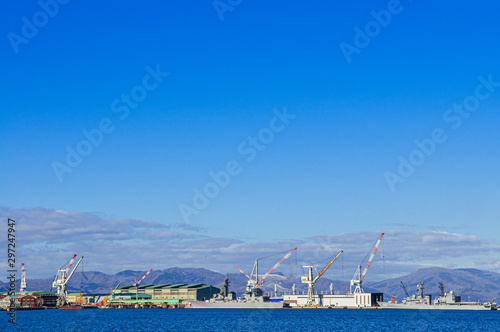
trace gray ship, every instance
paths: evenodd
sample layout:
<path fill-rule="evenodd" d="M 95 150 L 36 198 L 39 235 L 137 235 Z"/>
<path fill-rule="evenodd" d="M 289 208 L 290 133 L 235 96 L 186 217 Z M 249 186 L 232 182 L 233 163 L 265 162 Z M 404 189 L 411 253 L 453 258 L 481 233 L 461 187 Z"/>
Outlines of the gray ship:
<path fill-rule="evenodd" d="M 222 286 L 219 294 L 215 294 L 212 299 L 205 301 L 195 301 L 191 302 L 192 307 L 196 309 L 198 308 L 211 309 L 217 308 L 222 309 L 232 309 L 236 308 L 247 309 L 277 309 L 285 307 L 283 302 L 273 302 L 268 296 L 264 296 L 262 290 L 258 287 L 252 287 L 251 283 L 248 285 L 245 293 L 241 298 L 237 298 L 235 292 L 229 292 L 229 284 L 230 284 L 227 273 L 226 277 Z"/>
<path fill-rule="evenodd" d="M 382 309 L 406 309 L 429 310 L 497 310 L 495 299 L 486 303 L 474 302 L 462 302 L 461 297 L 455 294 L 451 290 L 448 294 L 444 292 L 444 286 L 442 282 L 439 283 L 439 287 L 441 291 L 441 295 L 432 301 L 432 295 L 424 295 L 424 282 L 422 281 L 417 286 L 416 294 L 409 296 L 403 283 L 401 282 L 402 286 L 407 294 L 407 298 L 402 301 L 402 303 L 387 302 L 379 303 Z"/>
<path fill-rule="evenodd" d="M 237 298 L 235 292 L 229 292 L 229 285 L 228 274 L 227 274 L 220 292 L 219 294 L 215 294 L 213 298 L 207 301 L 195 301 L 191 302 L 192 308 L 249 308 L 274 309 L 288 307 L 288 303 L 284 303 L 282 299 L 272 299 L 268 296 L 264 296 L 262 289 L 262 282 L 286 260 L 290 257 L 297 248 L 294 248 L 289 252 L 279 261 L 265 274 L 259 279 L 258 268 L 258 259 L 256 259 L 250 276 L 236 266 L 233 266 L 248 278 L 246 290 L 241 298 Z M 255 279 L 252 278 L 255 274 Z"/>

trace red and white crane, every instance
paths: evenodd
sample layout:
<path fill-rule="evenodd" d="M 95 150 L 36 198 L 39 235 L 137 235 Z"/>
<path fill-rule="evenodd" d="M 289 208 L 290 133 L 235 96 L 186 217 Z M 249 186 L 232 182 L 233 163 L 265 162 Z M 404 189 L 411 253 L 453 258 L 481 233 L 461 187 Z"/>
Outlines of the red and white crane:
<path fill-rule="evenodd" d="M 138 301 L 138 287 L 139 285 L 146 277 L 152 270 L 151 268 L 149 271 L 147 271 L 145 275 L 138 281 L 136 280 L 138 279 L 135 279 L 136 283 L 135 282 L 136 292 L 136 301 Z"/>
<path fill-rule="evenodd" d="M 52 288 L 56 288 L 56 290 L 59 290 L 59 286 L 63 284 L 66 279 L 68 275 L 68 272 L 74 262 L 75 258 L 78 254 L 74 254 L 70 260 L 67 266 L 68 267 L 64 266 L 59 269 L 58 270 L 57 274 L 56 274 L 52 284 Z"/>
<path fill-rule="evenodd" d="M 26 286 L 27 288 L 26 279 L 26 271 L 24 265 L 24 263 L 22 263 L 22 271 L 21 269 L 22 274 L 21 277 L 20 292 L 26 292 Z"/>
<path fill-rule="evenodd" d="M 257 283 L 257 286 L 262 286 L 262 284 L 261 284 L 265 278 L 266 278 L 280 266 L 284 261 L 290 257 L 297 248 L 295 247 L 294 249 L 289 252 L 279 261 L 264 275 L 259 280 Z"/>
<path fill-rule="evenodd" d="M 66 277 L 67 275 L 67 274 L 71 268 L 74 262 L 77 255 L 78 254 L 74 254 L 71 260 L 70 260 L 68 265 L 66 269 Z"/>
<path fill-rule="evenodd" d="M 259 288 L 261 287 L 264 280 L 266 278 L 280 266 L 284 261 L 290 257 L 297 248 L 296 247 L 289 252 L 279 261 L 265 274 L 259 279 L 258 278 L 258 259 L 255 260 L 255 262 L 254 266 L 252 270 L 251 276 L 247 275 L 244 271 L 235 266 L 232 267 L 234 267 L 239 271 L 245 275 L 249 280 L 248 281 L 246 290 L 249 294 L 252 290 L 252 288 Z M 254 274 L 255 271 L 255 281 L 252 277 Z"/>
<path fill-rule="evenodd" d="M 252 283 L 250 284 L 255 285 L 257 283 L 253 278 L 248 275 L 242 270 L 236 266 L 232 266 L 235 268 L 243 274 L 249 279 L 249 283 Z M 257 260 L 256 261 L 257 263 Z"/>
<path fill-rule="evenodd" d="M 67 294 L 66 287 L 81 261 L 82 261 L 83 257 L 81 257 L 69 275 L 68 274 L 75 260 L 76 254 L 74 254 L 69 263 L 66 267 L 59 269 L 52 283 L 52 287 L 56 289 L 59 296 L 59 305 L 64 305 L 67 301 Z"/>
<path fill-rule="evenodd" d="M 350 284 L 350 292 L 351 294 L 356 293 L 363 293 L 362 284 L 363 281 L 368 269 L 370 266 L 377 251 L 381 241 L 385 233 L 381 233 L 380 237 L 378 238 L 366 265 L 362 273 L 361 272 L 361 265 L 358 265 L 358 267 Z M 353 290 L 354 287 L 354 292 Z"/>

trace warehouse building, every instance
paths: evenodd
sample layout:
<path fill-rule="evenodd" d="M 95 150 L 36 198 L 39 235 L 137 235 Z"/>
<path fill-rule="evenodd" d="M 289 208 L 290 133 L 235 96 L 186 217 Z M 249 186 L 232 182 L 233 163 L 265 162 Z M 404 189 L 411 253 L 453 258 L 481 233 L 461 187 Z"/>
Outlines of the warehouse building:
<path fill-rule="evenodd" d="M 146 285 L 138 287 L 138 298 L 160 299 L 180 301 L 180 302 L 199 301 L 203 301 L 212 298 L 214 294 L 220 293 L 220 289 L 209 285 L 201 284 L 163 284 L 161 285 Z M 133 294 L 133 298 L 135 298 L 136 288 L 134 285 L 117 288 L 118 289 L 114 290 L 115 298 L 126 295 Z"/>
<path fill-rule="evenodd" d="M 42 291 L 35 291 L 31 292 L 16 292 L 15 299 L 17 305 L 23 307 L 55 307 L 57 303 L 58 295 L 52 292 Z M 0 307 L 4 307 L 5 299 L 9 292 L 0 293 L 0 299 L 3 300 L 0 304 Z M 27 297 L 22 301 L 20 299 L 28 295 L 31 297 Z"/>
<path fill-rule="evenodd" d="M 117 288 L 112 291 L 116 294 L 127 294 L 131 293 L 135 294 L 136 292 L 136 288 L 138 293 L 144 293 L 144 290 L 148 287 L 155 286 L 150 284 L 148 285 L 144 285 L 136 287 L 135 285 L 130 285 Z"/>

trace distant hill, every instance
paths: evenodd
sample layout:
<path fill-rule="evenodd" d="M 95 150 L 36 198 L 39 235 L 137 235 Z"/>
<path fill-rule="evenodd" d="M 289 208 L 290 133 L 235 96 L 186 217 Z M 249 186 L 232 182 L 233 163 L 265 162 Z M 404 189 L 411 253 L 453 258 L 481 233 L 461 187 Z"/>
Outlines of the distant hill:
<path fill-rule="evenodd" d="M 410 295 L 414 293 L 418 282 L 425 281 L 425 293 L 437 296 L 440 292 L 438 286 L 439 281 L 444 283 L 446 292 L 453 290 L 456 294 L 461 295 L 463 300 L 485 301 L 494 298 L 500 299 L 500 274 L 476 269 L 448 269 L 435 267 L 435 268 L 420 269 L 408 275 L 373 283 L 364 284 L 364 290 L 368 292 L 383 292 L 386 300 L 393 296 L 399 301 L 406 297 L 400 283 L 404 282 Z M 107 293 L 123 279 L 121 285 L 132 285 L 135 278 L 139 279 L 144 275 L 145 271 L 138 271 L 126 270 L 113 275 L 108 275 L 101 272 L 76 272 L 68 286 L 68 292 Z M 222 285 L 225 275 L 217 272 L 199 268 L 173 268 L 152 271 L 144 280 L 142 284 L 170 284 L 183 283 L 187 284 L 200 283 L 208 284 L 218 287 Z M 277 284 L 280 291 L 290 292 L 294 283 L 299 293 L 306 293 L 307 289 L 306 285 L 301 283 L 299 276 L 285 276 L 279 273 L 270 275 L 264 282 L 264 291 L 270 293 L 274 292 L 274 285 Z M 316 291 L 321 292 L 327 292 L 332 282 L 335 293 L 344 294 L 349 291 L 349 282 L 320 278 L 316 285 Z M 242 273 L 229 273 L 230 289 L 240 294 L 245 290 L 247 279 Z M 27 290 L 51 290 L 52 277 L 44 279 L 27 279 Z M 0 282 L 0 291 L 7 291 L 8 287 L 7 283 Z M 18 279 L 16 290 L 20 283 Z"/>
<path fill-rule="evenodd" d="M 68 292 L 103 293 L 108 293 L 121 282 L 121 286 L 130 285 L 134 284 L 136 278 L 140 280 L 146 271 L 138 271 L 126 270 L 113 275 L 108 275 L 104 273 L 92 271 L 83 272 L 75 272 L 68 285 Z M 144 280 L 140 285 L 151 284 L 167 284 L 184 283 L 188 284 L 197 283 L 204 283 L 214 285 L 221 285 L 225 276 L 219 273 L 204 269 L 192 268 L 174 268 L 152 271 Z M 52 278 L 44 279 L 27 279 L 27 291 L 42 290 L 51 290 Z M 7 283 L 0 282 L 0 291 L 7 291 L 8 285 Z M 16 283 L 16 290 L 20 287 L 19 279 Z"/>
<path fill-rule="evenodd" d="M 420 269 L 408 275 L 375 283 L 366 284 L 372 288 L 384 292 L 386 300 L 392 294 L 397 300 L 401 300 L 406 296 L 400 282 L 403 281 L 410 295 L 414 294 L 417 285 L 420 281 L 424 281 L 424 290 L 425 294 L 430 294 L 434 297 L 440 294 L 438 283 L 443 281 L 445 288 L 445 292 L 453 291 L 455 293 L 462 296 L 462 301 L 479 301 L 491 300 L 493 298 L 500 299 L 500 273 L 484 271 L 475 269 L 449 269 L 434 267 L 430 268 Z"/>

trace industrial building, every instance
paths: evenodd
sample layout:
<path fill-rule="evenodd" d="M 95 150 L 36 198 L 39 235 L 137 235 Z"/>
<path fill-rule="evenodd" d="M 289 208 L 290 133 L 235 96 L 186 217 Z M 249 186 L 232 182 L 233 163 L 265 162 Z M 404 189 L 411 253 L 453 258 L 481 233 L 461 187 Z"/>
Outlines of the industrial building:
<path fill-rule="evenodd" d="M 171 300 L 177 300 L 181 302 L 198 301 L 202 301 L 207 300 L 213 297 L 213 295 L 219 293 L 220 289 L 209 285 L 201 284 L 175 284 L 173 285 L 167 284 L 161 285 L 145 285 L 136 287 L 135 285 L 125 286 L 117 288 L 113 290 L 114 298 L 118 298 L 124 295 L 133 294 L 133 298 L 135 298 L 136 288 L 138 293 L 137 297 L 140 298 L 160 299 Z"/>
<path fill-rule="evenodd" d="M 318 306 L 333 307 L 371 307 L 383 302 L 383 293 L 355 293 L 353 294 L 344 294 L 340 295 L 336 294 L 315 294 L 314 301 Z M 298 306 L 306 306 L 309 298 L 307 294 L 302 295 L 283 295 L 284 303 L 288 303 L 291 307 Z"/>
<path fill-rule="evenodd" d="M 104 298 L 109 296 L 109 293 L 102 294 L 98 294 L 76 293 L 68 293 L 67 297 L 67 301 L 68 301 L 70 305 L 95 305 L 100 302 L 104 300 Z"/>
<path fill-rule="evenodd" d="M 55 293 L 43 291 L 35 291 L 33 292 L 17 292 L 15 296 L 15 302 L 16 306 L 21 307 L 56 307 L 58 297 Z M 5 293 L 0 293 L 0 307 L 5 307 L 9 306 L 10 298 L 7 292 L 3 292 Z"/>
<path fill-rule="evenodd" d="M 15 299 L 18 301 L 19 301 L 21 307 L 24 308 L 32 308 L 37 307 L 37 299 L 35 296 L 29 295 L 24 295 L 17 298 Z"/>

